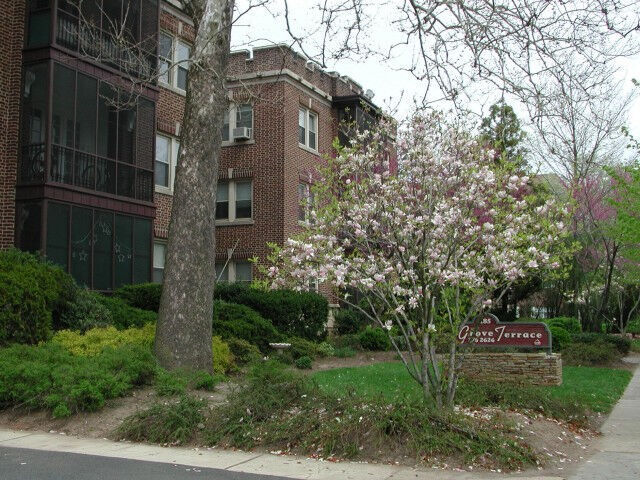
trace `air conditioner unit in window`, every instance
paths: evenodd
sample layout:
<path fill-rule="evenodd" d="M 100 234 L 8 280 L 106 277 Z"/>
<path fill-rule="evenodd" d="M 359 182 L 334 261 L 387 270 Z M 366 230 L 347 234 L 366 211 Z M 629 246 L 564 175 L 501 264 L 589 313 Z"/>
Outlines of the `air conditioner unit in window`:
<path fill-rule="evenodd" d="M 252 133 L 252 129 L 247 127 L 241 127 L 237 128 L 233 128 L 233 139 L 236 141 L 247 140 L 251 139 Z"/>

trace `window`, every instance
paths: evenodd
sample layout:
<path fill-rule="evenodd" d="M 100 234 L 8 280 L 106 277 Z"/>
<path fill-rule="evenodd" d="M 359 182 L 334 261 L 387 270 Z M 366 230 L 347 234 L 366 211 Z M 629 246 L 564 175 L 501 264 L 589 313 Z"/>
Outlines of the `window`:
<path fill-rule="evenodd" d="M 216 199 L 216 220 L 232 222 L 240 220 L 248 220 L 252 219 L 252 181 L 248 180 L 239 181 L 219 182 L 218 185 Z"/>
<path fill-rule="evenodd" d="M 155 242 L 153 248 L 153 276 L 152 281 L 156 283 L 162 283 L 163 279 L 165 265 L 166 253 L 166 244 L 164 243 Z"/>
<path fill-rule="evenodd" d="M 225 282 L 225 283 L 229 281 L 229 274 L 228 276 L 229 269 L 229 265 L 225 262 L 217 262 L 215 265 L 216 282 Z"/>
<path fill-rule="evenodd" d="M 241 260 L 230 260 L 226 262 L 217 262 L 215 266 L 216 270 L 216 282 L 244 282 L 248 283 L 252 281 L 252 266 L 249 261 Z"/>
<path fill-rule="evenodd" d="M 239 140 L 247 140 L 253 138 L 253 106 L 250 104 L 232 104 L 224 116 L 222 130 L 222 142 L 235 142 Z M 241 138 L 243 137 L 234 138 L 234 129 L 244 127 L 249 128 L 249 138 Z"/>
<path fill-rule="evenodd" d="M 306 221 L 311 221 L 311 212 L 314 206 L 315 201 L 313 192 L 310 184 L 301 182 L 298 186 L 298 197 L 299 203 L 298 216 L 298 220 L 303 222 Z"/>
<path fill-rule="evenodd" d="M 225 111 L 223 115 L 222 137 L 222 141 L 227 143 L 230 139 L 230 116 L 229 111 Z"/>
<path fill-rule="evenodd" d="M 159 81 L 184 91 L 186 91 L 188 78 L 189 61 L 191 54 L 191 48 L 188 44 L 165 33 L 161 32 L 159 36 L 159 54 L 158 59 L 159 77 Z"/>
<path fill-rule="evenodd" d="M 299 110 L 299 144 L 301 145 L 317 151 L 317 141 L 318 119 L 317 114 L 305 108 L 300 107 Z"/>
<path fill-rule="evenodd" d="M 252 278 L 252 267 L 250 262 L 246 261 L 235 261 L 235 282 L 251 282 Z"/>
<path fill-rule="evenodd" d="M 172 193 L 173 187 L 180 143 L 177 139 L 162 135 L 156 135 L 155 171 L 155 179 L 156 191 L 164 193 Z"/>

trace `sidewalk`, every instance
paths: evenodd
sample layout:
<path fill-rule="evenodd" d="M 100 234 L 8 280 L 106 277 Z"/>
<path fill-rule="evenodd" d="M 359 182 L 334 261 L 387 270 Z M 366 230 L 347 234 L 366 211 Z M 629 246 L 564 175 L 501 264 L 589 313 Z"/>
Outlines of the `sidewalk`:
<path fill-rule="evenodd" d="M 280 456 L 268 454 L 212 449 L 167 448 L 156 446 L 123 442 L 115 442 L 107 440 L 69 437 L 58 434 L 5 430 L 0 430 L 0 446 L 38 450 L 96 455 L 97 456 L 137 460 L 205 468 L 215 468 L 233 472 L 254 473 L 298 479 L 319 480 L 339 479 L 347 480 L 495 480 L 509 478 L 517 478 L 521 480 L 561 480 L 561 477 L 526 476 L 463 472 L 454 472 L 431 469 L 417 469 L 387 465 L 348 462 L 334 463 L 299 457 Z"/>
<path fill-rule="evenodd" d="M 579 467 L 575 474 L 570 477 L 571 480 L 598 480 L 602 479 L 629 480 L 640 480 L 640 367 L 638 367 L 625 392 L 602 427 L 603 435 L 600 439 L 597 446 L 598 452 Z M 634 363 L 640 363 L 640 357 L 633 357 Z"/>

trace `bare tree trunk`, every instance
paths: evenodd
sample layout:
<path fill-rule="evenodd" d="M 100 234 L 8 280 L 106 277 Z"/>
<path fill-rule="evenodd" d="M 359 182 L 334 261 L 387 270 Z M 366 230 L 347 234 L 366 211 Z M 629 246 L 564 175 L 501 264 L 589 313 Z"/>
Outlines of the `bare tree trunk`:
<path fill-rule="evenodd" d="M 215 274 L 215 205 L 223 114 L 228 107 L 224 84 L 229 56 L 231 28 L 234 0 L 192 0 L 185 3 L 185 11 L 193 18 L 196 32 L 194 61 L 190 68 L 178 163 L 169 232 L 164 283 L 158 319 L 154 349 L 160 365 L 170 369 L 180 368 L 212 370 L 212 323 Z"/>

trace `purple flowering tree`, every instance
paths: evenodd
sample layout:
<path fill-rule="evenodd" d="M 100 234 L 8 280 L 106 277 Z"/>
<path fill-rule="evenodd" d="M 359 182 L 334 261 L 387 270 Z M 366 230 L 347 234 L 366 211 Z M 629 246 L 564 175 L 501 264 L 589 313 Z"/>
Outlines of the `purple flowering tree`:
<path fill-rule="evenodd" d="M 274 247 L 268 274 L 274 287 L 306 288 L 311 277 L 330 284 L 342 293 L 348 286 L 363 292 L 370 307 L 364 308 L 347 295 L 341 295 L 343 300 L 389 331 L 393 326 L 397 334 L 389 336 L 410 375 L 422 386 L 423 394 L 439 407 L 453 405 L 461 360 L 456 338 L 460 325 L 475 318 L 489 305 L 496 291 L 505 290 L 514 282 L 538 270 L 558 267 L 561 259 L 554 248 L 564 234 L 563 213 L 550 201 L 534 203 L 529 193 L 531 180 L 527 177 L 499 170 L 490 151 L 463 129 L 449 122 L 440 114 L 416 116 L 396 140 L 384 124 L 374 131 L 363 132 L 347 147 L 338 149 L 338 158 L 331 159 L 316 190 L 318 207 L 301 236 L 288 240 L 282 248 Z M 399 165 L 397 174 L 390 171 L 388 149 L 390 145 L 397 150 Z"/>

